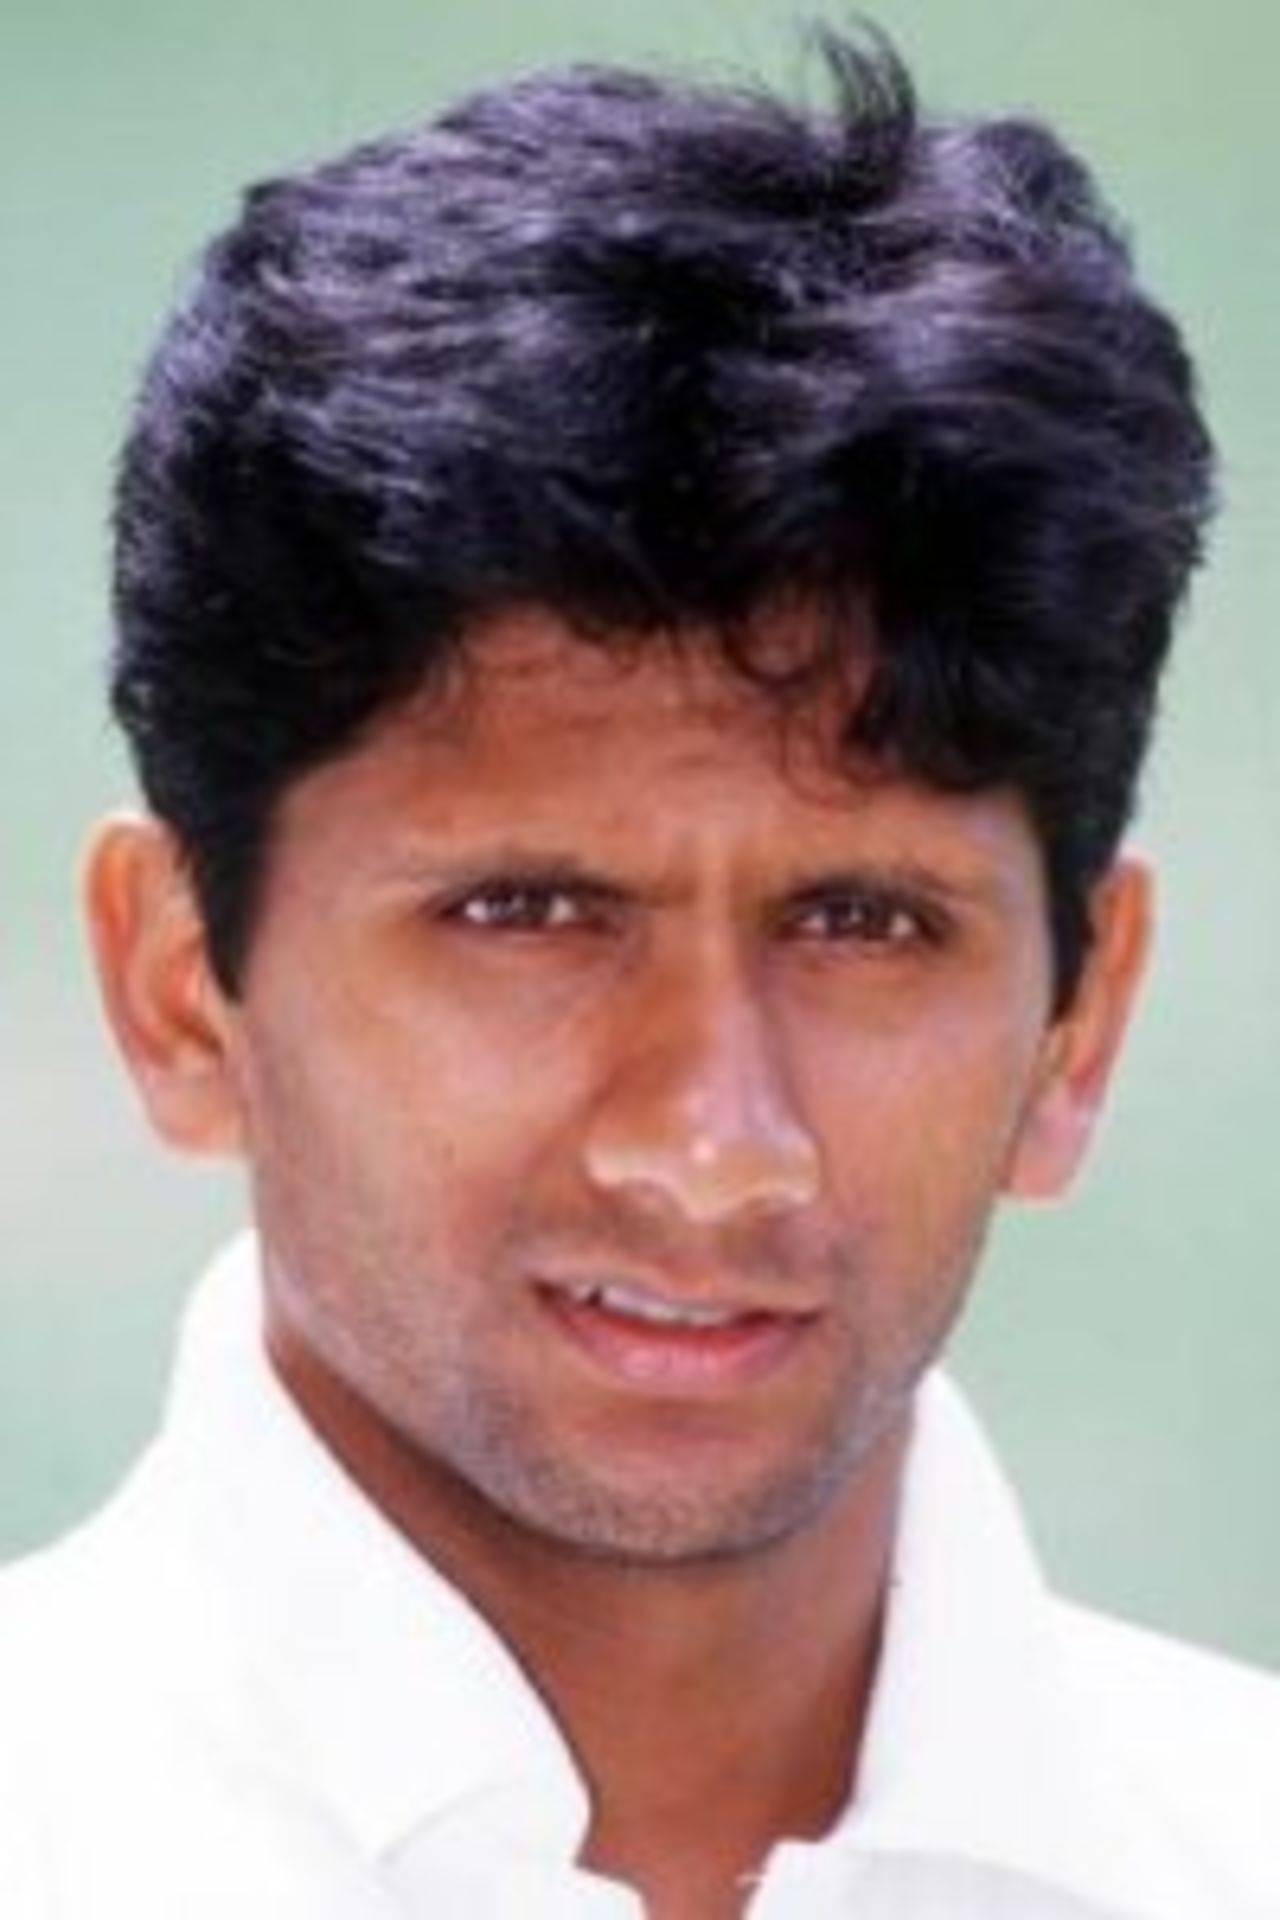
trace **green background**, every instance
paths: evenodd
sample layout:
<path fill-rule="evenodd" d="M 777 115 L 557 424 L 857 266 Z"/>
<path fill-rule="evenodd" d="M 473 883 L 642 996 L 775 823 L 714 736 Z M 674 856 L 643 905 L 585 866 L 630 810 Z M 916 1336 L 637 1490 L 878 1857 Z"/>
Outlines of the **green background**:
<path fill-rule="evenodd" d="M 1003 1222 L 958 1357 L 1029 1501 L 1052 1573 L 1075 1593 L 1251 1656 L 1280 1661 L 1280 1295 L 1273 1251 L 1280 1229 L 1280 865 L 1274 857 L 1280 741 L 1280 456 L 1277 66 L 1280 12 L 1265 0 L 885 0 L 877 16 L 898 36 L 930 98 L 947 106 L 1038 109 L 1082 144 L 1137 232 L 1148 279 L 1182 316 L 1199 357 L 1225 464 L 1225 514 L 1182 641 L 1140 833 L 1163 871 L 1162 951 L 1097 1160 L 1071 1207 Z M 0 30 L 0 619 L 0 1249 L 0 1554 L 19 1551 L 88 1509 L 117 1476 L 155 1417 L 172 1326 L 190 1273 L 240 1206 L 228 1175 L 166 1159 L 151 1145 L 102 1035 L 74 921 L 74 870 L 87 822 L 129 789 L 99 703 L 107 482 L 126 397 L 156 320 L 190 254 L 247 180 L 417 113 L 482 76 L 566 57 L 614 55 L 795 78 L 800 66 L 790 10 L 749 0 L 573 0 L 492 10 L 471 0 L 220 0 L 46 0 L 38 8 L 9 1 Z"/>

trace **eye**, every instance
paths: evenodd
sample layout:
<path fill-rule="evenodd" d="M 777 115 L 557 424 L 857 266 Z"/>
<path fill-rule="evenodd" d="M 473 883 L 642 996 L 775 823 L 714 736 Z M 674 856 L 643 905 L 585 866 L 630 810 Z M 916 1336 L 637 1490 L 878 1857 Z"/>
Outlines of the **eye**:
<path fill-rule="evenodd" d="M 543 933 L 597 925 L 603 920 L 603 901 L 592 889 L 560 883 L 513 878 L 496 880 L 473 887 L 447 906 L 445 917 L 455 923 L 485 932 Z"/>
<path fill-rule="evenodd" d="M 947 931 L 940 911 L 930 903 L 919 901 L 895 890 L 870 887 L 850 887 L 822 891 L 801 899 L 787 916 L 787 932 L 802 940 L 890 949 L 938 945 Z"/>

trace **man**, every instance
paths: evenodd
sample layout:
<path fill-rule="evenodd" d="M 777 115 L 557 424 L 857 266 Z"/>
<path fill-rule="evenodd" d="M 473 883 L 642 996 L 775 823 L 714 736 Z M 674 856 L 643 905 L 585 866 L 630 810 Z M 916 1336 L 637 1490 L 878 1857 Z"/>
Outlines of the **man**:
<path fill-rule="evenodd" d="M 243 1157 L 255 1224 L 198 1291 L 163 1432 L 123 1493 L 77 1538 L 8 1576 L 0 1609 L 0 1908 L 8 1920 L 374 1920 L 374 1916 L 907 1916 L 1220 1920 L 1280 1913 L 1271 1807 L 1280 1770 L 1280 1700 L 1273 1682 L 1060 1606 L 1044 1592 L 1009 1494 L 962 1404 L 933 1370 L 999 1197 L 1059 1194 L 1084 1152 L 1143 967 L 1149 880 L 1121 848 L 1168 638 L 1206 519 L 1211 455 L 1176 329 L 1146 297 L 1080 163 L 1034 125 L 923 119 L 889 51 L 829 40 L 833 109 L 584 69 L 487 92 L 425 127 L 256 190 L 205 259 L 148 372 L 120 474 L 114 697 L 151 811 L 103 829 L 88 874 L 89 915 L 109 1016 L 159 1133 L 182 1149 Z"/>

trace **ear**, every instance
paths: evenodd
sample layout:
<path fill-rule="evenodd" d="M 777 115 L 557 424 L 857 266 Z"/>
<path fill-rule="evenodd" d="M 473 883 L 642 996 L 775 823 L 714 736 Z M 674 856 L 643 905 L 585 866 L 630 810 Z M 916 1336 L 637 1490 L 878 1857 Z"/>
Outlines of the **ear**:
<path fill-rule="evenodd" d="M 1150 947 L 1153 889 L 1150 871 L 1138 860 L 1127 857 L 1116 862 L 1096 888 L 1091 901 L 1091 945 L 1072 1001 L 1047 1032 L 1036 1079 L 1021 1121 L 1005 1182 L 1006 1193 L 1015 1198 L 1033 1200 L 1057 1198 L 1068 1187 L 1088 1147 L 1123 1040 Z"/>
<path fill-rule="evenodd" d="M 106 1016 L 157 1133 L 170 1145 L 195 1153 L 235 1153 L 241 1144 L 240 1111 L 229 1063 L 228 1039 L 233 1013 L 209 966 L 202 921 L 187 869 L 171 831 L 153 819 L 116 816 L 99 827 L 86 857 L 83 889 L 84 907 Z"/>

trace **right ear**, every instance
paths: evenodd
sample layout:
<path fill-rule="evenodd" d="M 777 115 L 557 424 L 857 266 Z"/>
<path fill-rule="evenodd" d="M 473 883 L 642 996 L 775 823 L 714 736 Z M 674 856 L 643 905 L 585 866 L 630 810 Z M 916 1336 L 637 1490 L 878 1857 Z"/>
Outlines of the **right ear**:
<path fill-rule="evenodd" d="M 243 1134 L 236 1082 L 230 1069 L 229 1036 L 234 1014 L 210 967 L 203 924 L 187 867 L 171 831 L 153 818 L 113 815 L 95 833 L 84 864 L 83 900 L 104 1008 L 109 1023 L 156 1131 L 170 1145 L 194 1153 L 229 1154 L 239 1152 Z"/>

